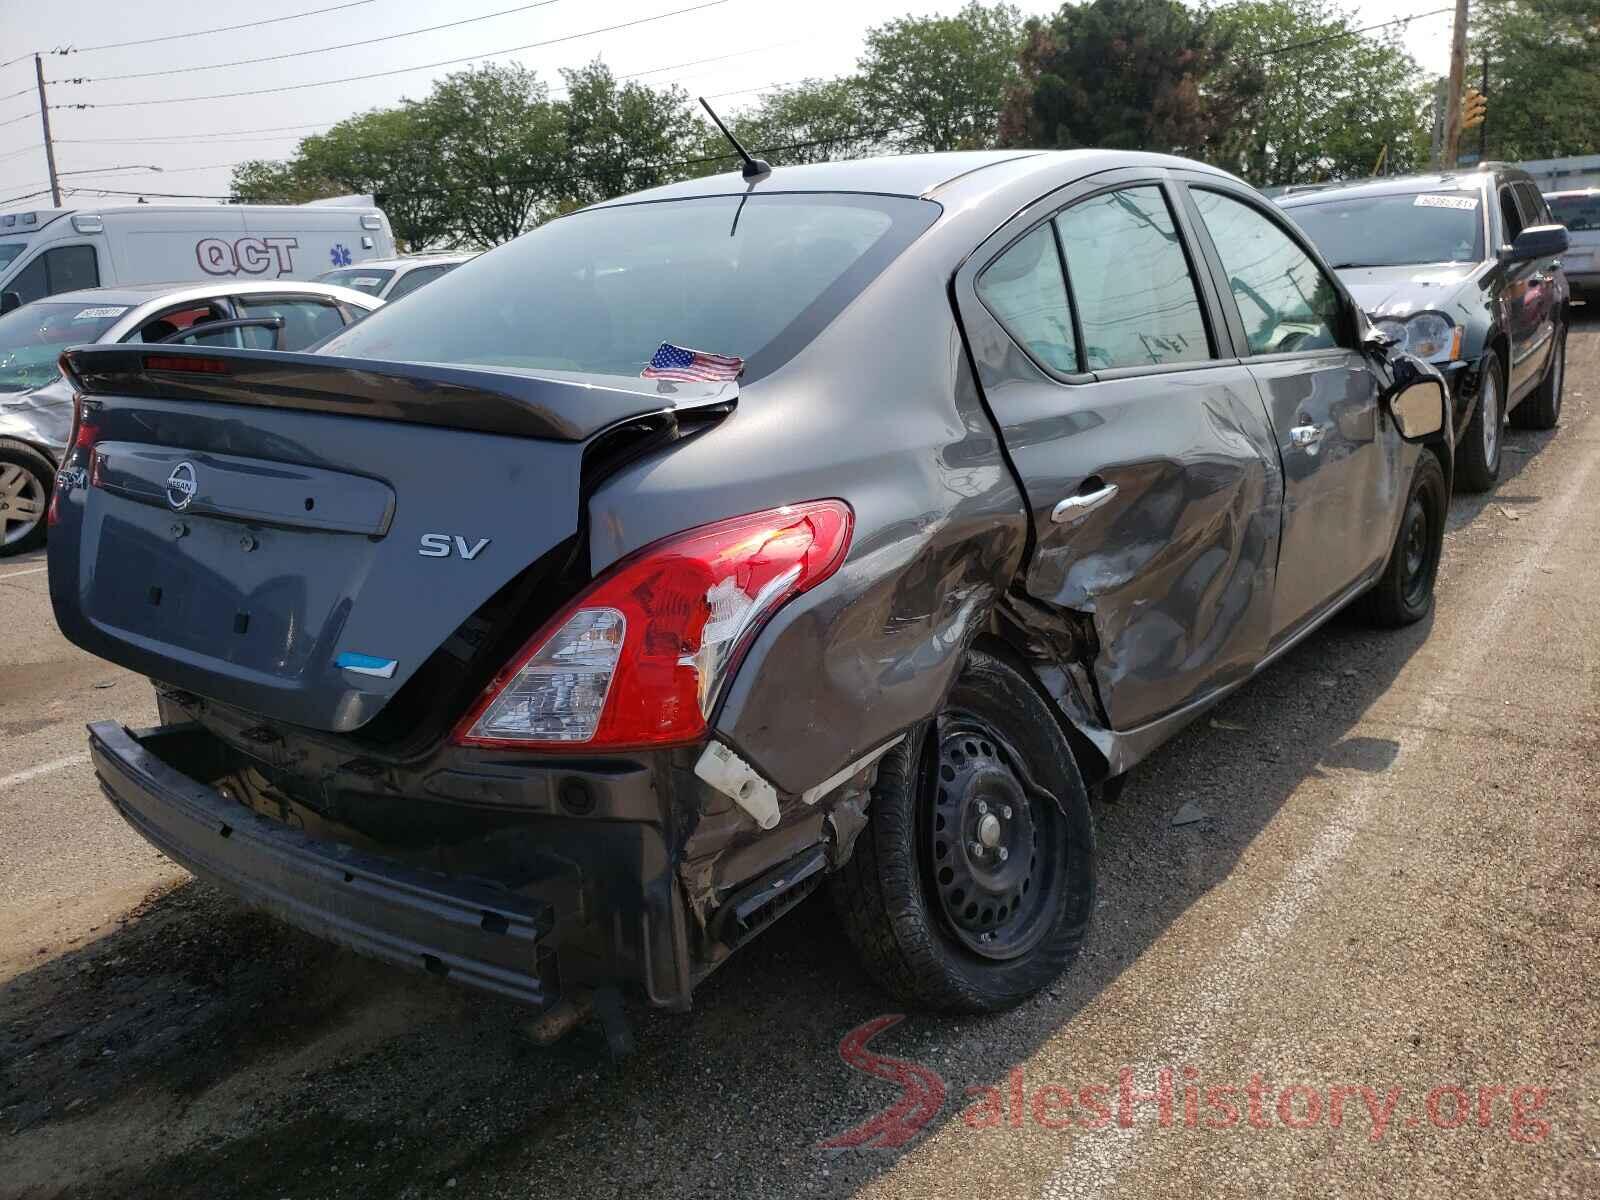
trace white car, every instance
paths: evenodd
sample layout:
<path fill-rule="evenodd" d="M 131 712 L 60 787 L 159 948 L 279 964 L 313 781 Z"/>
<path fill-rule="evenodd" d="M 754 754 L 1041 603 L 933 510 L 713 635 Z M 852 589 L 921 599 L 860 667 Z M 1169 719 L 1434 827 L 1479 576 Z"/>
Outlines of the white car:
<path fill-rule="evenodd" d="M 472 252 L 413 255 L 366 261 L 357 266 L 331 270 L 316 277 L 319 282 L 353 288 L 388 301 L 395 300 L 438 278 L 476 255 Z"/>
<path fill-rule="evenodd" d="M 302 350 L 383 305 L 383 300 L 353 289 L 299 281 L 265 282 L 233 280 L 208 284 L 152 284 L 62 292 L 0 315 L 0 556 L 22 552 L 43 542 L 47 505 L 73 422 L 73 395 L 56 366 L 62 351 L 71 345 L 123 343 L 180 344 L 270 350 Z"/>
<path fill-rule="evenodd" d="M 1569 232 L 1569 250 L 1562 258 L 1563 268 L 1573 289 L 1591 294 L 1600 290 L 1600 188 L 1546 192 L 1545 198 L 1555 219 L 1566 226 Z"/>

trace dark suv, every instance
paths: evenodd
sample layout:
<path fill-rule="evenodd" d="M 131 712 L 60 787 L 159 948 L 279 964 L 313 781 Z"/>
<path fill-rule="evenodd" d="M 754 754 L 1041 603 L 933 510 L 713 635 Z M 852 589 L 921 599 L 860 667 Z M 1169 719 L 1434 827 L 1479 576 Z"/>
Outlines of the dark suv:
<path fill-rule="evenodd" d="M 1502 423 L 1508 417 L 1518 428 L 1551 429 L 1559 422 L 1569 288 L 1560 260 L 1568 245 L 1567 231 L 1556 221 L 1531 176 L 1506 164 L 1486 163 L 1481 170 L 1368 181 L 1282 197 L 1279 203 L 1312 239 L 1375 324 L 1409 352 L 1436 365 L 1451 383 L 1457 448 L 1457 481 L 1465 490 L 1486 491 L 1499 474 Z"/>

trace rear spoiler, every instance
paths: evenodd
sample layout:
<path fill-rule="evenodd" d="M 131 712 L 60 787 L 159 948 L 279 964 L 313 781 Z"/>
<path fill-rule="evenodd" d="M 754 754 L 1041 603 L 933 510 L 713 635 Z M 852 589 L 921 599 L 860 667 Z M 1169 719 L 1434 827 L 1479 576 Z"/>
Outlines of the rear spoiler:
<path fill-rule="evenodd" d="M 695 411 L 707 416 L 730 410 L 738 401 L 737 382 L 693 383 L 561 372 L 523 372 L 432 364 L 404 363 L 285 352 L 121 344 L 72 348 L 61 355 L 61 369 L 79 393 L 317 412 L 578 443 L 616 425 L 647 416 Z"/>

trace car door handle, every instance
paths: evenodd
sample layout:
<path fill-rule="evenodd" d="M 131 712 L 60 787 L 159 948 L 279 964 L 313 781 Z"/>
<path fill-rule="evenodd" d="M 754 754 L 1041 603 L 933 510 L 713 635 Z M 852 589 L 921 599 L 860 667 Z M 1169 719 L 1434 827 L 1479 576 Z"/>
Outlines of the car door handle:
<path fill-rule="evenodd" d="M 1290 428 L 1289 433 L 1289 440 L 1293 447 L 1313 452 L 1320 444 L 1326 434 L 1326 428 L 1320 425 L 1306 425 Z"/>
<path fill-rule="evenodd" d="M 1058 502 L 1054 507 L 1051 514 L 1051 520 L 1056 523 L 1064 523 L 1075 520 L 1104 504 L 1116 496 L 1119 490 L 1118 485 L 1111 483 L 1086 493 L 1081 492 L 1068 497 Z"/>

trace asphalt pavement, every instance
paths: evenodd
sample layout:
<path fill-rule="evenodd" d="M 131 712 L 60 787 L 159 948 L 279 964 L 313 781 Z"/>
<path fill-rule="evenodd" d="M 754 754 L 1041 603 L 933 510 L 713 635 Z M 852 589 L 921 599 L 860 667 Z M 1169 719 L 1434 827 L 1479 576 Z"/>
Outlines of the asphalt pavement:
<path fill-rule="evenodd" d="M 955 1020 L 899 1012 L 858 970 L 820 895 L 752 944 L 702 988 L 687 1016 L 632 1010 L 639 1051 L 614 1065 L 593 1028 L 546 1048 L 530 1039 L 527 1011 L 352 957 L 245 910 L 167 861 L 125 827 L 101 798 L 84 755 L 85 720 L 154 721 L 146 682 L 74 649 L 54 629 L 40 555 L 0 560 L 0 1197 L 730 1197 L 1600 1196 L 1600 842 L 1593 805 L 1600 768 L 1600 559 L 1600 318 L 1579 313 L 1571 335 L 1564 421 L 1554 433 L 1507 432 L 1503 474 L 1493 494 L 1455 498 L 1434 616 L 1398 633 L 1339 617 L 1139 768 L 1119 803 L 1097 810 L 1102 861 L 1099 921 L 1079 966 L 1046 994 L 1001 1017 Z"/>

